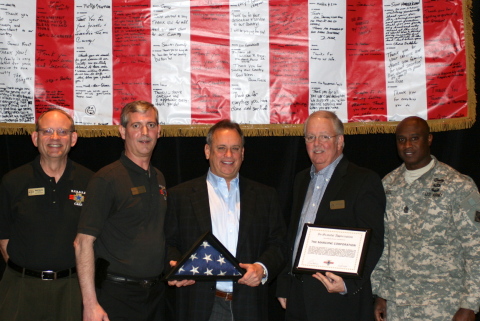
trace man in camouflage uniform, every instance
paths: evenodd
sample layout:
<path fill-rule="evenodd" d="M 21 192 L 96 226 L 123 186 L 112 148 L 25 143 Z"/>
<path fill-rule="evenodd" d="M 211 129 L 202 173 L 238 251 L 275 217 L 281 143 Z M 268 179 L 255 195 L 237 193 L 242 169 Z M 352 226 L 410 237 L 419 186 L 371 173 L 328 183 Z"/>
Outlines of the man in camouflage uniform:
<path fill-rule="evenodd" d="M 438 160 L 429 153 L 432 139 L 427 122 L 419 117 L 409 117 L 402 121 L 396 129 L 397 150 L 404 163 L 385 177 L 383 183 L 387 198 L 385 221 L 385 246 L 383 254 L 372 275 L 373 293 L 377 295 L 374 311 L 376 321 L 413 320 L 455 320 L 474 320 L 480 304 L 480 235 L 479 224 L 475 217 L 480 209 L 480 197 L 477 187 L 471 178 L 460 173 Z"/>

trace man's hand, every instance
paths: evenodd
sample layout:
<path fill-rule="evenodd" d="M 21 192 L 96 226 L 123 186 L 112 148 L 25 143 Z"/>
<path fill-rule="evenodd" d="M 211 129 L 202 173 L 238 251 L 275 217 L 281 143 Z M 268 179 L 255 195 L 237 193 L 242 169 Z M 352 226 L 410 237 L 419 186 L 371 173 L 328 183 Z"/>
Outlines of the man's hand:
<path fill-rule="evenodd" d="M 387 305 L 386 300 L 382 298 L 378 297 L 375 300 L 374 307 L 374 311 L 375 321 L 386 321 L 387 319 L 387 308 L 386 310 Z"/>
<path fill-rule="evenodd" d="M 10 239 L 1 239 L 0 242 L 0 251 L 5 262 L 8 262 L 9 257 L 7 251 L 7 247 L 9 240 Z"/>
<path fill-rule="evenodd" d="M 329 293 L 341 293 L 346 291 L 345 286 L 345 282 L 344 284 L 343 278 L 330 272 L 326 272 L 324 276 L 321 272 L 317 272 L 312 276 L 323 283 Z"/>
<path fill-rule="evenodd" d="M 244 269 L 246 269 L 246 272 L 242 278 L 238 280 L 238 284 L 243 284 L 251 287 L 255 287 L 259 285 L 260 284 L 263 277 L 264 270 L 262 266 L 261 265 L 256 263 L 252 264 L 246 264 L 240 263 L 239 266 Z"/>
<path fill-rule="evenodd" d="M 287 303 L 287 298 L 284 298 L 278 297 L 278 299 L 283 309 L 286 309 Z"/>
<path fill-rule="evenodd" d="M 178 287 L 187 286 L 195 284 L 195 280 L 171 280 L 167 282 L 169 286 L 174 286 Z M 169 262 L 170 266 L 173 267 L 177 265 L 177 261 L 173 261 L 173 260 Z"/>
<path fill-rule="evenodd" d="M 475 319 L 475 314 L 473 310 L 462 308 L 460 308 L 455 314 L 452 319 L 452 321 L 474 321 Z"/>
<path fill-rule="evenodd" d="M 108 316 L 101 306 L 97 303 L 96 305 L 91 307 L 92 308 L 84 307 L 83 316 L 83 321 L 109 321 L 109 320 Z"/>

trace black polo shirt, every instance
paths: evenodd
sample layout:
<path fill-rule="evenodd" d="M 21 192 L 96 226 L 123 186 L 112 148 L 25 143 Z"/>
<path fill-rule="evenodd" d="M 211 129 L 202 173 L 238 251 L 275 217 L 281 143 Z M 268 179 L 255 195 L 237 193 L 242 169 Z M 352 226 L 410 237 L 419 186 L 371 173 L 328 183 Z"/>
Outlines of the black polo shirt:
<path fill-rule="evenodd" d="M 87 193 L 91 196 L 83 208 L 77 232 L 97 237 L 94 246 L 96 258 L 101 257 L 110 263 L 108 270 L 111 273 L 126 276 L 141 278 L 149 278 L 159 276 L 163 271 L 164 266 L 165 246 L 163 228 L 166 209 L 167 197 L 164 176 L 160 171 L 152 166 L 146 171 L 134 163 L 123 153 L 119 160 L 101 169 L 95 174 L 87 188 Z"/>
<path fill-rule="evenodd" d="M 64 173 L 57 183 L 42 170 L 40 163 L 40 155 L 34 161 L 24 165 L 5 174 L 2 180 L 0 188 L 0 239 L 9 239 L 7 251 L 11 260 L 18 265 L 29 269 L 40 270 L 62 270 L 75 266 L 75 256 L 73 244 L 80 214 L 85 198 L 87 184 L 94 172 L 68 159 Z"/>

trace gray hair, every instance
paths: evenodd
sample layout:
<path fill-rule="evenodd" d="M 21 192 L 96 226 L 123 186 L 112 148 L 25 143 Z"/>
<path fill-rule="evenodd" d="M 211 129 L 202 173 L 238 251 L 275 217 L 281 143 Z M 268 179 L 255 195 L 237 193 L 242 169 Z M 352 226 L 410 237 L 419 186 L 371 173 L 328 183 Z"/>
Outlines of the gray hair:
<path fill-rule="evenodd" d="M 303 128 L 304 132 L 304 136 L 306 134 L 306 130 L 308 122 L 313 118 L 321 118 L 330 119 L 332 122 L 336 135 L 344 135 L 344 126 L 342 122 L 335 113 L 328 111 L 321 110 L 313 113 L 309 115 L 309 116 L 304 123 L 304 127 Z"/>
<path fill-rule="evenodd" d="M 158 111 L 156 107 L 151 103 L 146 101 L 139 100 L 137 101 L 131 102 L 125 105 L 122 110 L 120 118 L 122 127 L 126 127 L 130 119 L 130 114 L 135 112 L 146 113 L 148 110 L 153 109 L 155 113 L 155 118 L 158 125 L 159 122 Z"/>

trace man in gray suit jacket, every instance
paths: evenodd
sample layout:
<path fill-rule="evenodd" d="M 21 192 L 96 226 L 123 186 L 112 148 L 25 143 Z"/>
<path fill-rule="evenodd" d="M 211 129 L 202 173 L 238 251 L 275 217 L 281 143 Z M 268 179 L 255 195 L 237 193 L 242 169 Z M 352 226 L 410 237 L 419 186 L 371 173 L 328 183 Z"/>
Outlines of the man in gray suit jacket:
<path fill-rule="evenodd" d="M 311 167 L 299 173 L 295 179 L 293 209 L 288 235 L 287 266 L 278 278 L 277 295 L 281 304 L 286 310 L 286 320 L 364 321 L 373 320 L 373 304 L 370 275 L 381 255 L 383 248 L 383 218 L 385 207 L 385 196 L 380 179 L 373 171 L 353 165 L 343 156 L 344 140 L 344 131 L 342 123 L 335 114 L 327 111 L 319 111 L 310 115 L 304 126 L 306 148 L 312 163 Z M 363 277 L 359 279 L 347 279 L 331 272 L 300 275 L 292 273 L 293 260 L 296 256 L 303 227 L 305 223 L 351 228 L 370 228 L 372 235 L 365 262 Z"/>
<path fill-rule="evenodd" d="M 244 157 L 244 137 L 239 125 L 228 120 L 222 120 L 209 129 L 205 153 L 210 165 L 207 175 L 181 184 L 169 190 L 168 205 L 165 228 L 167 247 L 167 258 L 172 266 L 187 252 L 202 234 L 210 230 L 238 260 L 246 272 L 238 282 L 226 281 L 196 281 L 191 280 L 169 281 L 170 286 L 176 286 L 176 319 L 184 321 L 224 321 L 228 320 L 243 321 L 268 320 L 268 292 L 267 283 L 273 279 L 284 266 L 285 238 L 285 226 L 276 193 L 274 189 L 239 176 L 239 171 Z"/>

